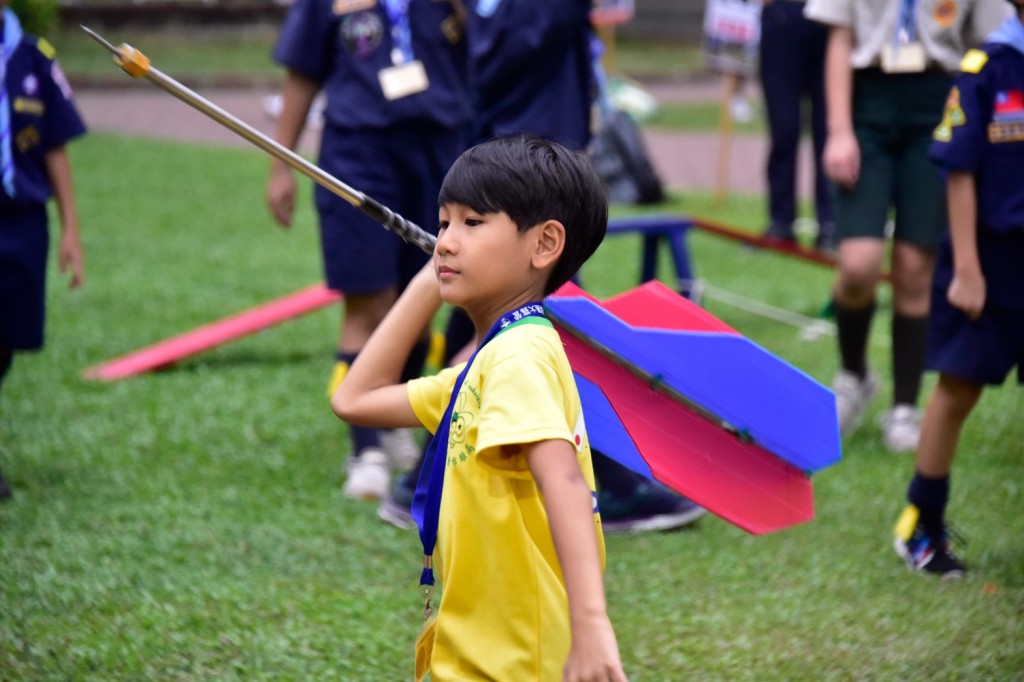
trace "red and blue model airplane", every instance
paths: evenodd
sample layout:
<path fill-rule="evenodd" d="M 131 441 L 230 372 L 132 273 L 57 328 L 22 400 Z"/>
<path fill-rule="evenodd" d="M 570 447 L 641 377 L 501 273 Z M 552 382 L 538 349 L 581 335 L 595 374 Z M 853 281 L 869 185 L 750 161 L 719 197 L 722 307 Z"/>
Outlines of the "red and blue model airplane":
<path fill-rule="evenodd" d="M 653 281 L 601 303 L 570 283 L 544 302 L 562 338 L 577 380 L 592 446 L 636 472 L 659 481 L 743 529 L 759 535 L 813 519 L 813 500 L 809 474 L 839 461 L 842 454 L 833 392 L 796 368 L 773 355 L 661 283 Z"/>

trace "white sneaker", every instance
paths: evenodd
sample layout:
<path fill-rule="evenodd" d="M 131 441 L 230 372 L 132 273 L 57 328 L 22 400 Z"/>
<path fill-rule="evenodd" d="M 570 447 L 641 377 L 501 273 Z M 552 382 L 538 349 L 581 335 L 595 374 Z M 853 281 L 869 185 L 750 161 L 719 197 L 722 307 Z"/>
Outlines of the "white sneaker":
<path fill-rule="evenodd" d="M 897 404 L 880 416 L 879 423 L 883 431 L 883 440 L 887 448 L 894 453 L 907 453 L 916 451 L 920 436 L 920 427 L 921 411 L 916 407 L 909 404 Z"/>
<path fill-rule="evenodd" d="M 378 436 L 381 447 L 390 459 L 391 466 L 403 472 L 408 471 L 417 463 L 421 453 L 421 448 L 415 437 L 414 429 L 402 428 L 400 429 L 381 429 Z"/>
<path fill-rule="evenodd" d="M 348 474 L 343 487 L 343 494 L 350 498 L 368 500 L 378 500 L 384 498 L 389 491 L 390 473 L 387 456 L 380 449 L 368 448 L 355 457 L 350 456 L 346 465 Z"/>
<path fill-rule="evenodd" d="M 841 434 L 845 436 L 853 432 L 859 424 L 867 405 L 877 392 L 879 388 L 879 380 L 877 375 L 870 371 L 862 381 L 855 374 L 846 370 L 840 370 L 833 382 L 832 389 L 835 395 L 839 425 Z"/>

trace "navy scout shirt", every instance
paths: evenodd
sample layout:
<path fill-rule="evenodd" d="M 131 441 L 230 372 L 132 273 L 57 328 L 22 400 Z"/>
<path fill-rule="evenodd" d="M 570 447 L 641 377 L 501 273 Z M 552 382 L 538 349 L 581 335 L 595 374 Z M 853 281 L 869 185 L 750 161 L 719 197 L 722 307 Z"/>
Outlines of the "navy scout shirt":
<path fill-rule="evenodd" d="M 85 132 L 85 127 L 72 101 L 72 91 L 55 57 L 55 49 L 44 39 L 26 35 L 8 59 L 5 80 L 11 112 L 11 148 L 15 174 L 14 179 L 15 201 L 22 203 L 46 203 L 52 192 L 44 160 L 47 152 L 60 146 Z M 0 184 L 0 205 L 12 201 Z"/>
<path fill-rule="evenodd" d="M 589 0 L 469 0 L 467 29 L 469 46 L 470 84 L 477 116 L 477 136 L 482 138 L 524 131 L 579 148 L 585 147 L 590 137 L 590 107 L 593 97 L 593 83 L 590 47 Z"/>
<path fill-rule="evenodd" d="M 980 50 L 970 50 L 964 58 L 959 75 L 947 101 L 944 119 L 936 129 L 930 155 L 944 170 L 972 172 L 976 177 L 978 227 L 1001 232 L 1024 230 L 1024 54 L 1010 45 L 989 42 Z"/>
<path fill-rule="evenodd" d="M 379 79 L 380 70 L 392 67 L 393 36 L 386 0 L 296 0 L 289 11 L 273 55 L 278 62 L 321 85 L 327 95 L 326 118 L 329 124 L 342 128 L 382 128 L 410 122 L 434 122 L 446 128 L 455 128 L 468 123 L 471 113 L 467 96 L 464 32 L 451 3 L 446 0 L 409 0 L 407 10 L 411 35 L 412 56 L 423 63 L 429 85 L 424 91 L 391 100 L 385 97 Z"/>

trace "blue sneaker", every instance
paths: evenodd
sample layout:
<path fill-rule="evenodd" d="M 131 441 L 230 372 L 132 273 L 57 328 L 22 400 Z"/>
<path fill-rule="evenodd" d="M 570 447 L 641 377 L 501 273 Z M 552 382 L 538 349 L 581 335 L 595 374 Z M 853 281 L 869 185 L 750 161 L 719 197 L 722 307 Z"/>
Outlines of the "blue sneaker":
<path fill-rule="evenodd" d="M 601 491 L 598 496 L 598 504 L 604 532 L 608 534 L 621 533 L 637 533 L 675 529 L 691 524 L 705 514 L 706 510 L 690 500 L 657 483 L 641 483 L 631 495 L 624 497 L 617 497 L 606 491 Z"/>
<path fill-rule="evenodd" d="M 911 504 L 904 509 L 894 529 L 894 549 L 905 562 L 910 570 L 934 574 L 943 580 L 963 578 L 966 572 L 966 567 L 953 552 L 950 546 L 947 528 L 943 525 L 942 532 L 937 536 L 929 535 L 919 521 L 920 512 L 917 507 Z"/>
<path fill-rule="evenodd" d="M 378 518 L 402 530 L 408 530 L 416 528 L 416 524 L 411 514 L 411 506 L 415 490 L 416 480 L 411 474 L 407 473 L 398 478 L 390 493 L 379 506 L 377 512 Z"/>

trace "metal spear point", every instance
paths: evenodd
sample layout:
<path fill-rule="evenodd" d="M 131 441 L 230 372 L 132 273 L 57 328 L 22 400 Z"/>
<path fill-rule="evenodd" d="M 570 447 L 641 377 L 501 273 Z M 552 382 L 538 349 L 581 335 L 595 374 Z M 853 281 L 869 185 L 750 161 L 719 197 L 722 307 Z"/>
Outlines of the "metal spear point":
<path fill-rule="evenodd" d="M 280 144 L 152 66 L 146 55 L 124 42 L 117 48 L 92 30 L 82 24 L 81 29 L 113 54 L 115 63 L 134 78 L 142 77 L 244 138 L 253 144 L 340 197 L 408 242 L 428 253 L 433 253 L 437 238 L 367 195 L 352 188 L 284 146 Z"/>

